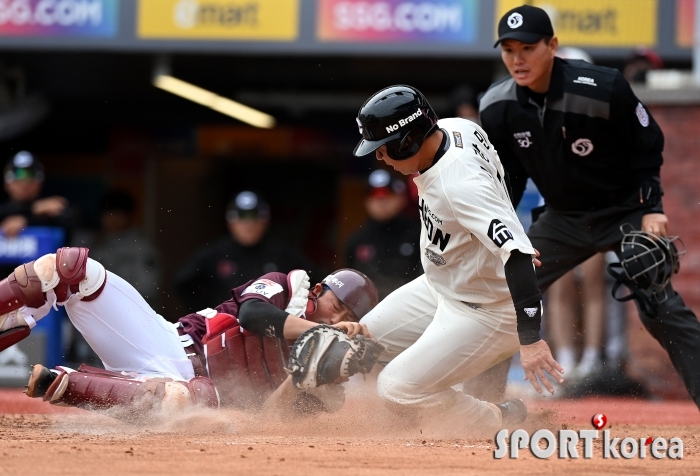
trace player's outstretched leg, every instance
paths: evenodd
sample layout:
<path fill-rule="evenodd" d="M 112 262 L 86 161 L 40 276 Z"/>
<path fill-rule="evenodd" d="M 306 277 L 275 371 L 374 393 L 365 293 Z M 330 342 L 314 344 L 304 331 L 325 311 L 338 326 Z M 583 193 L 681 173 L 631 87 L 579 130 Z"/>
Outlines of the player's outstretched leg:
<path fill-rule="evenodd" d="M 50 370 L 40 365 L 35 365 L 30 376 L 26 392 L 29 397 L 40 398 L 53 404 L 96 410 L 107 409 L 116 406 L 121 406 L 127 410 L 127 414 L 139 414 L 156 410 L 173 411 L 180 410 L 193 405 L 200 405 L 217 409 L 219 405 L 218 394 L 211 380 L 204 377 L 196 377 L 187 381 L 176 381 L 164 378 L 156 378 L 140 380 L 130 378 L 118 373 L 83 365 L 76 370 L 58 366 L 58 371 Z"/>
<path fill-rule="evenodd" d="M 82 300 L 88 301 L 97 298 L 104 288 L 106 281 L 106 269 L 96 261 L 88 259 L 88 248 L 61 248 L 54 254 L 47 254 L 36 260 L 19 266 L 6 278 L 0 282 L 0 351 L 18 342 L 29 335 L 31 328 L 35 326 L 36 321 L 44 317 L 56 301 L 60 303 L 66 301 L 70 294 L 78 294 Z M 51 296 L 51 302 L 47 296 Z"/>

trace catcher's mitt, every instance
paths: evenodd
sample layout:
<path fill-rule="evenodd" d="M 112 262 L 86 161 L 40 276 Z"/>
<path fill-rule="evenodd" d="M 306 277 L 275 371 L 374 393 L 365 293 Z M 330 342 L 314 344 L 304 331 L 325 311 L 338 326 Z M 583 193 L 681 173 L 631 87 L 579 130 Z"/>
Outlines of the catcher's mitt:
<path fill-rule="evenodd" d="M 357 373 L 369 373 L 384 348 L 381 344 L 371 339 L 359 335 L 352 339 L 343 331 L 329 325 L 318 325 L 306 331 L 299 337 L 291 348 L 287 372 L 292 375 L 294 385 L 300 389 L 308 389 L 331 383 L 338 383 Z"/>

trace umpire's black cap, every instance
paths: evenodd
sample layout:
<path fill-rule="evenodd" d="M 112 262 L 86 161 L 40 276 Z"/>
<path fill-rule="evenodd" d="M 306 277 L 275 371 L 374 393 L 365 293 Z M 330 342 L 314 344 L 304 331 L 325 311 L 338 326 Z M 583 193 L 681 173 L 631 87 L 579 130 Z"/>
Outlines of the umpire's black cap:
<path fill-rule="evenodd" d="M 496 48 L 503 40 L 512 39 L 528 44 L 535 44 L 543 38 L 555 36 L 551 21 L 546 11 L 540 8 L 528 5 L 523 5 L 512 9 L 502 16 L 498 25 L 498 39 L 494 45 Z"/>

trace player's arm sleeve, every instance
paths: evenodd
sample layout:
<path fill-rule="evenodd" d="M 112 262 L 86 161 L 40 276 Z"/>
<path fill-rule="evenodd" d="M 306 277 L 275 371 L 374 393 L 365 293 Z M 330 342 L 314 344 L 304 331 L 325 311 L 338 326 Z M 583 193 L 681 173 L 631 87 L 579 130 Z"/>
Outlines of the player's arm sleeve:
<path fill-rule="evenodd" d="M 505 136 L 502 127 L 494 113 L 493 107 L 487 107 L 485 111 L 480 111 L 481 126 L 487 134 L 489 140 L 494 147 L 508 176 L 508 180 L 510 187 L 509 193 L 514 208 L 516 208 L 522 198 L 527 184 L 528 174 L 514 153 Z"/>
<path fill-rule="evenodd" d="M 238 313 L 238 320 L 241 327 L 261 336 L 269 335 L 272 333 L 276 337 L 283 338 L 284 324 L 289 315 L 286 311 L 282 310 L 268 302 L 258 299 L 248 299 L 242 303 Z"/>
<path fill-rule="evenodd" d="M 650 112 L 635 95 L 626 79 L 619 72 L 614 79 L 610 112 L 610 123 L 617 128 L 617 136 L 621 139 L 624 150 L 628 151 L 630 159 L 629 167 L 636 176 L 640 190 L 640 201 L 647 209 L 647 213 L 663 213 L 662 201 L 663 191 L 660 180 L 660 168 L 663 162 L 664 135 L 662 131 Z"/>
<path fill-rule="evenodd" d="M 517 250 L 513 250 L 504 266 L 507 283 L 513 300 L 517 318 L 517 328 L 520 344 L 525 345 L 533 344 L 541 339 L 539 335 L 542 315 L 542 295 L 538 287 L 531 255 L 524 254 Z"/>

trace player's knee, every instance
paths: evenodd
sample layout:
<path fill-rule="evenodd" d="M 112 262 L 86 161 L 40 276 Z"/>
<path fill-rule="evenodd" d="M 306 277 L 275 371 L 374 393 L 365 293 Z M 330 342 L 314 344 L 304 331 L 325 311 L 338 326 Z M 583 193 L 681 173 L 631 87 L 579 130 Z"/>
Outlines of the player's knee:
<path fill-rule="evenodd" d="M 100 293 L 104 286 L 106 281 L 106 270 L 102 264 L 90 258 L 87 258 L 85 276 L 78 285 L 79 291 L 84 297 L 98 297 L 95 295 Z"/>
<path fill-rule="evenodd" d="M 413 386 L 386 374 L 386 372 L 382 372 L 378 375 L 377 382 L 377 389 L 379 397 L 388 408 L 394 411 L 400 411 L 404 409 L 418 405 L 422 397 L 421 393 Z"/>
<path fill-rule="evenodd" d="M 165 391 L 161 403 L 161 410 L 168 412 L 181 410 L 192 405 L 199 405 L 214 408 L 219 408 L 219 398 L 218 393 L 212 381 L 205 377 L 196 377 L 186 382 L 185 381 L 165 382 Z"/>
<path fill-rule="evenodd" d="M 165 382 L 165 390 L 160 404 L 160 408 L 162 411 L 170 413 L 179 411 L 184 409 L 191 405 L 190 394 L 185 382 Z"/>
<path fill-rule="evenodd" d="M 52 253 L 44 255 L 36 260 L 33 265 L 35 271 L 41 282 L 42 292 L 46 292 L 55 288 L 60 283 L 60 278 L 56 269 L 56 255 Z"/>
<path fill-rule="evenodd" d="M 56 254 L 47 254 L 36 260 L 33 264 L 33 270 L 41 282 L 41 291 L 45 293 L 51 290 L 55 291 L 58 301 L 62 302 L 67 299 L 69 288 L 72 293 L 80 293 L 84 300 L 91 300 L 99 296 L 106 282 L 106 270 L 102 264 L 88 257 L 88 248 L 60 248 Z"/>

